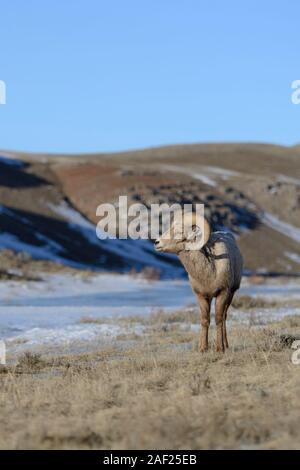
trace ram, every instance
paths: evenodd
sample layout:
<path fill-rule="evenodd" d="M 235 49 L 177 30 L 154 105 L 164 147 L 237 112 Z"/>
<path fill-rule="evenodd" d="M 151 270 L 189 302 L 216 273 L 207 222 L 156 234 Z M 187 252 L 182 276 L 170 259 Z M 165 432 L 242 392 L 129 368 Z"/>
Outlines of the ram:
<path fill-rule="evenodd" d="M 200 352 L 208 350 L 208 332 L 210 324 L 210 314 L 212 299 L 216 297 L 215 311 L 216 333 L 216 351 L 223 352 L 228 346 L 226 327 L 227 312 L 235 293 L 240 287 L 243 265 L 243 258 L 232 234 L 225 232 L 211 232 L 210 226 L 207 220 L 195 213 L 185 213 L 177 212 L 170 227 L 160 238 L 155 241 L 155 247 L 157 251 L 177 254 L 181 262 L 187 271 L 192 288 L 199 302 L 201 315 Z"/>

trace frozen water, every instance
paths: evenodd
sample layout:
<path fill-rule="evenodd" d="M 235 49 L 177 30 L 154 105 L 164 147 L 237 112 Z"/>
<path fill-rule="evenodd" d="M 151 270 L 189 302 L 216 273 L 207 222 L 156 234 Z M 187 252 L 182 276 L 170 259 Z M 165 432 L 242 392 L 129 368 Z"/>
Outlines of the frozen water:
<path fill-rule="evenodd" d="M 63 344 L 80 339 L 85 340 L 93 340 L 96 336 L 113 338 L 122 333 L 122 328 L 116 323 L 111 322 L 112 317 L 137 316 L 144 316 L 157 309 L 174 310 L 192 304 L 196 304 L 196 300 L 187 280 L 170 280 L 150 281 L 134 278 L 128 275 L 98 274 L 87 278 L 81 276 L 61 275 L 45 275 L 45 280 L 40 282 L 30 282 L 8 281 L 0 283 L 0 338 L 12 344 L 18 342 L 33 346 L 39 344 Z M 263 297 L 269 299 L 300 299 L 299 285 L 292 282 L 283 285 L 277 284 L 251 285 L 245 281 L 239 293 L 243 295 L 247 295 Z M 267 309 L 254 311 L 256 318 L 260 318 L 263 323 L 291 314 L 300 314 L 300 308 L 293 309 L 282 307 Z M 232 310 L 230 316 L 234 320 L 247 321 L 249 315 L 241 311 Z M 90 317 L 94 319 L 102 319 L 100 324 L 79 322 L 84 317 Z M 136 333 L 141 335 L 143 330 L 140 328 Z"/>

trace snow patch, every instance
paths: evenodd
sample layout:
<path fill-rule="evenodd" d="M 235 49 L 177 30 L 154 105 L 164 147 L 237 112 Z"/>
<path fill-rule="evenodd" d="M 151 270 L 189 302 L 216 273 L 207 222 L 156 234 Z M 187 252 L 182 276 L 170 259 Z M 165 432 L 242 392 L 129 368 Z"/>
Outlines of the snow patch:
<path fill-rule="evenodd" d="M 57 206 L 49 205 L 47 206 L 55 213 L 64 217 L 68 221 L 71 228 L 80 232 L 86 239 L 90 243 L 99 246 L 101 245 L 107 251 L 126 259 L 135 261 L 142 264 L 164 269 L 170 266 L 168 263 L 158 258 L 154 250 L 152 243 L 148 240 L 119 240 L 112 237 L 103 240 L 99 240 L 96 233 L 96 228 L 94 224 L 87 219 L 65 202 L 64 202 Z"/>
<path fill-rule="evenodd" d="M 281 221 L 280 219 L 273 215 L 269 213 L 265 212 L 262 216 L 261 219 L 263 223 L 282 234 L 297 242 L 298 243 L 300 243 L 300 229 L 288 223 Z"/>
<path fill-rule="evenodd" d="M 116 338 L 118 335 L 127 333 L 126 329 L 116 324 L 84 324 L 82 325 L 69 325 L 62 328 L 56 328 L 52 329 L 46 328 L 35 328 L 28 330 L 24 333 L 10 338 L 6 341 L 8 346 L 11 343 L 26 343 L 26 347 L 37 345 L 44 345 L 49 344 L 53 346 L 63 344 L 67 346 L 72 342 L 77 341 L 91 341 L 100 337 L 104 340 Z M 140 335 L 142 331 L 142 325 L 138 328 L 134 328 L 130 331 Z M 101 340 L 99 345 L 101 345 Z"/>
<path fill-rule="evenodd" d="M 300 255 L 296 254 L 297 253 L 285 252 L 285 256 L 289 258 L 291 260 L 295 262 L 300 264 Z"/>
<path fill-rule="evenodd" d="M 6 165 L 12 166 L 17 168 L 21 168 L 24 167 L 24 162 L 20 161 L 21 160 L 14 159 L 11 157 L 0 156 L 0 164 L 2 163 Z"/>
<path fill-rule="evenodd" d="M 203 166 L 204 171 L 208 172 L 206 173 L 214 174 L 220 177 L 225 180 L 231 177 L 235 177 L 240 175 L 240 173 L 235 171 L 226 169 L 221 167 L 209 166 Z"/>
<path fill-rule="evenodd" d="M 38 246 L 21 241 L 19 238 L 12 234 L 7 232 L 0 232 L 0 248 L 10 249 L 16 252 L 24 252 L 36 259 L 41 259 L 55 262 L 63 264 L 67 264 L 72 267 L 82 269 L 86 265 L 79 263 L 69 260 L 68 261 L 58 253 L 64 252 L 63 251 L 62 247 L 58 244 L 44 235 L 37 232 L 35 232 L 35 236 L 45 244 L 41 246 Z M 27 225 L 30 225 L 30 221 L 23 217 L 18 216 L 8 209 L 0 205 L 0 215 L 5 214 Z"/>
<path fill-rule="evenodd" d="M 189 168 L 185 168 L 181 166 L 175 165 L 163 165 L 163 168 L 167 170 L 188 175 L 194 179 L 202 181 L 205 184 L 214 187 L 218 186 L 214 178 L 216 176 L 224 180 L 226 180 L 231 177 L 235 177 L 241 175 L 238 172 L 220 167 L 199 165 L 194 169 Z M 201 169 L 201 172 L 198 170 Z"/>
<path fill-rule="evenodd" d="M 191 177 L 194 179 L 199 180 L 205 184 L 214 187 L 216 186 L 216 182 L 211 178 L 203 173 L 199 173 L 194 170 L 174 165 L 163 165 L 163 168 L 169 171 L 175 172 L 177 173 L 181 173 Z"/>
<path fill-rule="evenodd" d="M 277 177 L 277 181 L 282 182 L 291 183 L 300 186 L 300 178 L 296 178 L 287 176 L 286 175 L 278 174 Z"/>

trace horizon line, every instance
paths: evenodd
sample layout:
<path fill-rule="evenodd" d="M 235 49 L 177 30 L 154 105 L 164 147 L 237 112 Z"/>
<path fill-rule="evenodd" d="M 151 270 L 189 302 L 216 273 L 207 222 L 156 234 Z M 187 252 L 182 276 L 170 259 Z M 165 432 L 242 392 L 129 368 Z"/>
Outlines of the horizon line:
<path fill-rule="evenodd" d="M 0 149 L 0 154 L 4 155 L 17 154 L 26 155 L 47 156 L 51 155 L 56 156 L 80 156 L 87 155 L 91 156 L 104 155 L 110 155 L 131 153 L 162 149 L 164 148 L 200 146 L 214 146 L 212 145 L 221 146 L 238 145 L 253 146 L 257 145 L 266 146 L 272 146 L 281 148 L 292 149 L 300 146 L 300 143 L 290 145 L 278 143 L 274 143 L 265 141 L 233 141 L 229 140 L 227 141 L 200 141 L 176 143 L 172 143 L 153 145 L 142 147 L 133 147 L 122 150 L 96 151 L 90 151 L 73 152 L 69 151 L 65 152 L 57 151 L 34 151 L 28 150 L 6 149 Z"/>

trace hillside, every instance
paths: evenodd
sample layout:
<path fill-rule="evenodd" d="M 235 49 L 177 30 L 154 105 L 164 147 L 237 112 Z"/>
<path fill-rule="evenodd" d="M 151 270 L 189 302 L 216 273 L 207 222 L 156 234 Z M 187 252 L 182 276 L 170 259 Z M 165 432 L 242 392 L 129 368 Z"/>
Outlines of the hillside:
<path fill-rule="evenodd" d="M 168 277 L 182 275 L 182 271 L 174 257 L 154 253 L 151 242 L 127 240 L 98 240 L 95 235 L 96 209 L 99 204 L 106 202 L 117 203 L 119 195 L 128 195 L 131 202 L 142 202 L 148 205 L 154 202 L 205 203 L 207 215 L 215 229 L 226 227 L 235 233 L 245 257 L 245 271 L 289 274 L 300 273 L 300 148 L 258 144 L 200 144 L 196 145 L 179 145 L 112 154 L 71 155 L 28 154 L 17 152 L 0 151 L 0 248 L 29 253 L 33 258 L 44 259 L 76 267 L 105 270 L 126 271 L 132 268 L 140 270 L 150 265 Z"/>

